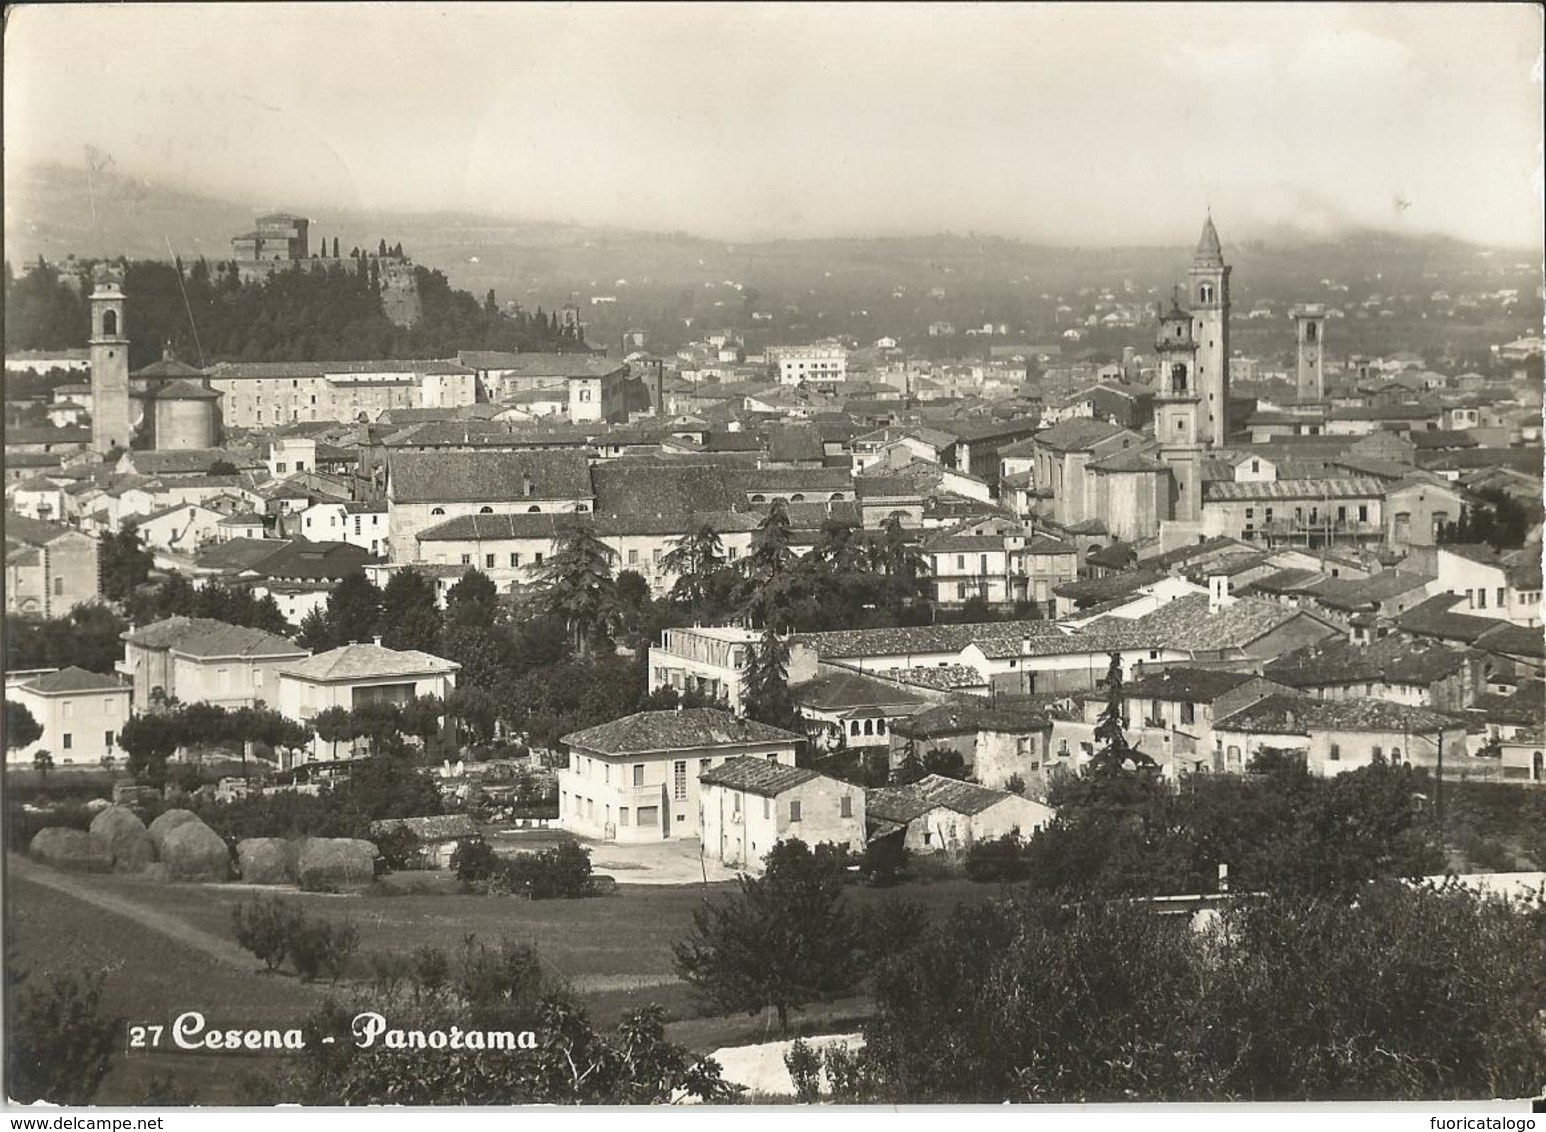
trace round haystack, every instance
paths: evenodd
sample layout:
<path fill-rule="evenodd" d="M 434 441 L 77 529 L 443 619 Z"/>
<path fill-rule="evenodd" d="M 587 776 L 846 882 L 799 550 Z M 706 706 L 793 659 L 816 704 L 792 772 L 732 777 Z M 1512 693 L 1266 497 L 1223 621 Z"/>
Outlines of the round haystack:
<path fill-rule="evenodd" d="M 186 809 L 172 809 L 166 811 L 153 820 L 147 828 L 158 860 L 162 858 L 163 844 L 167 836 L 174 830 L 186 824 L 200 821 L 197 815 Z"/>
<path fill-rule="evenodd" d="M 165 867 L 167 879 L 177 881 L 224 881 L 230 878 L 230 851 L 224 840 L 208 826 L 195 817 L 193 821 L 181 823 L 164 836 L 159 849 L 160 858 Z"/>
<path fill-rule="evenodd" d="M 140 872 L 154 859 L 154 847 L 149 834 L 141 819 L 125 806 L 114 805 L 104 810 L 93 819 L 89 830 L 93 853 L 104 859 L 107 868 L 120 872 Z"/>
<path fill-rule="evenodd" d="M 37 832 L 30 845 L 30 852 L 33 857 L 60 868 L 91 869 L 95 866 L 91 836 L 87 831 L 64 827 L 49 827 Z"/>
<path fill-rule="evenodd" d="M 287 854 L 287 841 L 281 838 L 250 838 L 240 841 L 237 846 L 238 866 L 241 881 L 250 884 L 275 885 L 293 882 L 294 871 Z"/>
<path fill-rule="evenodd" d="M 336 889 L 368 885 L 374 880 L 374 862 L 380 852 L 374 844 L 366 840 L 341 838 L 313 838 L 306 841 L 300 851 L 296 873 L 298 882 L 303 889 Z"/>

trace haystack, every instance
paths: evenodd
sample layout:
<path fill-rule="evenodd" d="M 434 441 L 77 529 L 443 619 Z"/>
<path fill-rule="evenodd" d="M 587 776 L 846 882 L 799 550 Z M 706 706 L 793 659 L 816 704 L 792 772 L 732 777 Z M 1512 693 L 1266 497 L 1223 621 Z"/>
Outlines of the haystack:
<path fill-rule="evenodd" d="M 30 852 L 32 856 L 60 868 L 87 869 L 95 868 L 91 835 L 84 830 L 62 827 L 48 827 L 37 833 L 30 844 Z"/>
<path fill-rule="evenodd" d="M 172 831 L 191 822 L 201 822 L 197 815 L 186 809 L 172 809 L 166 811 L 153 820 L 148 827 L 148 832 L 154 847 L 157 859 L 163 859 L 163 842 Z"/>
<path fill-rule="evenodd" d="M 177 881 L 226 881 L 230 875 L 230 851 L 224 840 L 207 825 L 195 817 L 192 821 L 182 823 L 165 835 L 159 848 L 160 858 L 166 869 L 167 879 Z"/>
<path fill-rule="evenodd" d="M 250 838 L 240 841 L 237 846 L 238 868 L 242 882 L 250 884 L 283 884 L 293 881 L 294 871 L 287 858 L 287 841 L 281 838 Z"/>
<path fill-rule="evenodd" d="M 296 874 L 302 889 L 322 889 L 364 886 L 370 884 L 374 877 L 374 862 L 380 852 L 374 844 L 365 840 L 341 838 L 313 838 L 306 841 L 300 851 Z"/>
<path fill-rule="evenodd" d="M 150 835 L 141 819 L 126 807 L 115 805 L 104 810 L 93 819 L 90 828 L 90 837 L 93 854 L 102 858 L 107 868 L 121 872 L 141 872 L 154 858 L 154 848 Z"/>

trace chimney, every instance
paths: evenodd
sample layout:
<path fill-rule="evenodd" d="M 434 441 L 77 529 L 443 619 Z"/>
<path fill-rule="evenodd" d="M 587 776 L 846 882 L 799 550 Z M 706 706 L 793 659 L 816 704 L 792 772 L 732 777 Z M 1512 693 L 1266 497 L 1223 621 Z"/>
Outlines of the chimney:
<path fill-rule="evenodd" d="M 377 647 L 382 647 L 382 638 L 379 634 L 373 637 L 373 644 Z"/>
<path fill-rule="evenodd" d="M 1209 614 L 1214 613 L 1235 601 L 1230 592 L 1230 583 L 1227 575 L 1210 575 L 1208 579 L 1209 597 Z"/>

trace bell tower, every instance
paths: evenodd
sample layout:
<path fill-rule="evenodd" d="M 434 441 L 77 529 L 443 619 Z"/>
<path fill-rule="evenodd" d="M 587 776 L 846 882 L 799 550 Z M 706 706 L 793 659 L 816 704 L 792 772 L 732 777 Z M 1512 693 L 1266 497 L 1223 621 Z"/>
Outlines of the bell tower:
<path fill-rule="evenodd" d="M 1298 404 L 1317 403 L 1324 400 L 1324 352 L 1325 308 L 1320 303 L 1296 306 L 1289 313 L 1295 324 L 1297 366 L 1296 371 L 1296 391 Z"/>
<path fill-rule="evenodd" d="M 122 272 L 111 265 L 99 265 L 94 274 L 94 287 L 90 299 L 91 332 L 92 442 L 94 451 L 103 456 L 115 448 L 126 450 L 130 447 L 131 429 L 128 351 L 129 343 L 125 321 L 125 299 L 122 289 Z"/>
<path fill-rule="evenodd" d="M 1176 305 L 1167 313 L 1161 313 L 1159 334 L 1156 340 L 1157 370 L 1155 393 L 1156 438 L 1159 444 L 1158 459 L 1170 466 L 1174 485 L 1170 519 L 1193 523 L 1201 518 L 1201 439 L 1202 393 L 1198 385 L 1199 347 L 1192 334 L 1196 318 Z"/>
<path fill-rule="evenodd" d="M 1219 238 L 1210 214 L 1205 222 L 1192 264 L 1188 271 L 1189 299 L 1193 313 L 1193 336 L 1197 349 L 1196 361 L 1197 369 L 1196 390 L 1200 399 L 1198 422 L 1198 439 L 1209 449 L 1227 444 L 1229 380 L 1229 280 L 1231 268 L 1224 263 Z"/>

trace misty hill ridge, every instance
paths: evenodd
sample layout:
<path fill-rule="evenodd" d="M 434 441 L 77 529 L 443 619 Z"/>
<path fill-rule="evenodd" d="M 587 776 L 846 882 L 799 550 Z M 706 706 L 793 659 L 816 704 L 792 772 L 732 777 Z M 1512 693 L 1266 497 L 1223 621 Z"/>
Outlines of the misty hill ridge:
<path fill-rule="evenodd" d="M 13 264 L 43 255 L 53 260 L 69 254 L 165 258 L 168 239 L 177 254 L 187 257 L 229 258 L 231 236 L 250 227 L 255 214 L 284 209 L 313 217 L 316 235 L 339 238 L 345 246 L 375 242 L 381 235 L 420 247 L 422 262 L 435 262 L 423 252 L 431 248 L 466 249 L 502 242 L 538 247 L 594 246 L 639 251 L 638 245 L 660 245 L 676 252 L 751 253 L 776 257 L 807 249 L 888 251 L 904 255 L 960 253 L 962 246 L 1026 253 L 1174 253 L 1174 248 L 1157 246 L 1113 247 L 1039 245 L 991 234 L 942 232 L 936 234 L 868 237 L 802 237 L 736 242 L 678 233 L 664 233 L 505 218 L 454 211 L 409 212 L 304 206 L 291 202 L 243 204 L 150 180 L 50 163 L 22 170 L 11 177 L 5 201 L 7 257 Z M 1345 252 L 1354 247 L 1460 250 L 1468 245 L 1448 236 L 1355 231 L 1329 238 L 1282 223 L 1262 232 L 1235 232 L 1225 245 L 1260 251 L 1332 244 Z"/>

